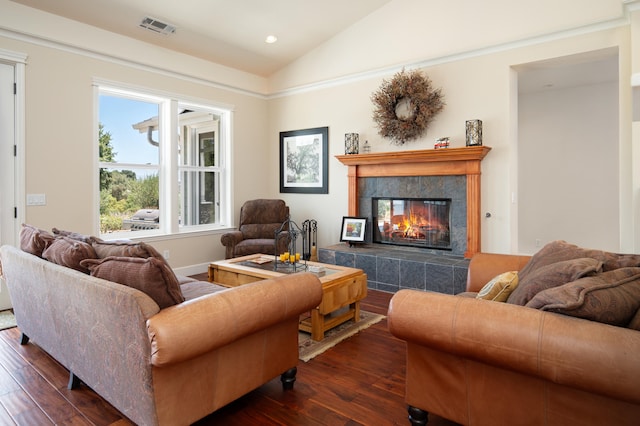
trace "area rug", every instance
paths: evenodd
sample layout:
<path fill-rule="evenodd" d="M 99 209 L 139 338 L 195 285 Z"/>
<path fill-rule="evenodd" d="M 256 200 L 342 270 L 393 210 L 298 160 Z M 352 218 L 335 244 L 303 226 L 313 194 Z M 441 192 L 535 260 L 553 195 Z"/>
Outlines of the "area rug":
<path fill-rule="evenodd" d="M 16 327 L 16 322 L 14 314 L 9 310 L 5 310 L 0 312 L 0 330 Z"/>
<path fill-rule="evenodd" d="M 317 342 L 311 339 L 311 334 L 304 332 L 299 332 L 299 359 L 306 362 L 348 338 L 378 322 L 385 318 L 385 316 L 361 310 L 360 313 L 360 320 L 356 324 L 352 321 L 348 321 L 326 332 L 323 340 Z"/>

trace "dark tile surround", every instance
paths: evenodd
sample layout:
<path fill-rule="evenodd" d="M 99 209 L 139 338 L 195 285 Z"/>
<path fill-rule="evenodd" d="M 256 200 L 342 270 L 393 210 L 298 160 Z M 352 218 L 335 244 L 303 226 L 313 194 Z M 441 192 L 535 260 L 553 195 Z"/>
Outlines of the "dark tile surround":
<path fill-rule="evenodd" d="M 368 281 L 368 288 L 394 293 L 401 289 L 415 289 L 450 294 L 455 294 L 465 291 L 469 260 L 459 256 L 431 254 L 426 252 L 422 249 L 368 244 L 351 247 L 345 243 L 318 249 L 318 260 L 323 263 L 332 264 L 362 269 L 367 275 Z"/>
<path fill-rule="evenodd" d="M 368 222 L 367 229 L 366 242 L 372 242 L 371 230 L 373 225 L 372 204 L 372 197 L 411 198 L 450 198 L 452 202 L 451 207 L 451 255 L 462 257 L 467 249 L 466 245 L 467 233 L 467 193 L 466 176 L 454 175 L 451 176 L 415 176 L 358 178 L 358 191 L 359 197 L 358 204 L 360 217 L 366 217 Z M 433 250 L 425 249 L 429 252 L 439 254 L 441 250 Z"/>

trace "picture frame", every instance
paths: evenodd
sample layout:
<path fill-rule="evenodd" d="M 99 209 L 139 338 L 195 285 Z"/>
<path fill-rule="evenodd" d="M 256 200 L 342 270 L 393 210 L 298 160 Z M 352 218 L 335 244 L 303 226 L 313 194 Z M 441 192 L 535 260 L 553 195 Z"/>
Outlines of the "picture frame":
<path fill-rule="evenodd" d="M 366 225 L 367 219 L 363 217 L 352 217 L 347 216 L 343 217 L 341 230 L 340 241 L 350 242 L 350 245 L 354 243 L 362 243 L 365 241 L 366 229 Z"/>
<path fill-rule="evenodd" d="M 280 193 L 297 193 L 328 194 L 328 126 L 300 130 L 280 132 Z"/>

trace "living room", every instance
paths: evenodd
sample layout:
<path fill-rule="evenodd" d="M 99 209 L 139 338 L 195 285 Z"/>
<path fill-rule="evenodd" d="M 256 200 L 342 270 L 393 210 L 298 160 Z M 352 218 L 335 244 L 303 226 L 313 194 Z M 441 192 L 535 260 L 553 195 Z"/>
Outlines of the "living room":
<path fill-rule="evenodd" d="M 232 227 L 243 201 L 256 198 L 283 198 L 297 221 L 313 218 L 318 222 L 318 246 L 338 243 L 342 217 L 348 213 L 347 168 L 334 158 L 344 153 L 344 133 L 355 132 L 370 143 L 372 152 L 431 149 L 436 139 L 448 135 L 452 148 L 465 146 L 465 120 L 482 119 L 484 126 L 484 144 L 492 148 L 481 166 L 482 251 L 532 253 L 546 242 L 559 237 L 582 245 L 629 252 L 640 246 L 638 215 L 632 214 L 638 202 L 634 145 L 638 136 L 632 127 L 632 75 L 636 74 L 637 15 L 632 2 L 611 1 L 588 6 L 576 1 L 559 8 L 552 2 L 542 5 L 532 2 L 527 14 L 515 9 L 493 14 L 490 6 L 467 5 L 462 14 L 443 6 L 442 17 L 430 25 L 417 25 L 428 19 L 429 7 L 418 2 L 391 1 L 327 43 L 266 78 L 140 42 L 6 0 L 2 2 L 2 49 L 25 57 L 23 130 L 18 132 L 18 169 L 15 194 L 46 194 L 46 205 L 28 205 L 18 202 L 18 221 L 96 234 L 97 224 L 94 144 L 93 92 L 96 79 L 163 91 L 233 106 L 232 190 L 228 223 Z M 378 135 L 372 116 L 371 94 L 403 67 L 421 69 L 442 92 L 446 105 L 422 137 L 398 147 Z M 329 128 L 329 194 L 285 194 L 279 192 L 279 132 L 325 126 Z M 616 79 L 542 93 L 550 99 L 541 103 L 531 95 L 519 109 L 537 114 L 557 104 L 564 116 L 531 131 L 530 120 L 518 119 L 517 76 L 550 63 L 565 70 L 570 66 L 604 63 L 617 64 Z M 154 236 L 148 240 L 162 253 L 169 250 L 171 267 L 194 273 L 204 271 L 208 262 L 225 257 L 219 231 Z M 588 184 L 578 188 L 572 176 L 592 177 Z M 595 191 L 605 198 L 596 205 L 591 194 Z M 530 208 L 554 202 L 555 209 Z M 374 55 L 360 46 L 375 44 Z M 547 210 L 556 213 L 555 221 L 546 217 Z M 599 102 L 582 102 L 587 95 Z M 512 24 L 506 27 L 504 17 L 509 16 Z M 562 169 L 564 176 L 549 171 Z M 528 144 L 518 148 L 518 139 Z M 12 234 L 3 232 L 3 242 Z M 567 179 L 572 186 L 561 185 Z"/>
<path fill-rule="evenodd" d="M 297 223 L 312 218 L 318 222 L 318 247 L 327 247 L 339 243 L 342 218 L 349 214 L 348 168 L 334 157 L 345 154 L 345 134 L 354 132 L 370 144 L 372 154 L 433 149 L 435 140 L 448 136 L 452 148 L 465 148 L 465 121 L 475 119 L 483 120 L 483 144 L 492 149 L 482 161 L 479 246 L 486 253 L 532 254 L 551 240 L 562 239 L 584 246 L 619 252 L 637 253 L 640 249 L 639 183 L 640 105 L 640 2 L 608 0 L 589 5 L 579 0 L 529 2 L 525 5 L 499 2 L 440 4 L 406 0 L 385 1 L 368 15 L 288 65 L 264 76 L 147 43 L 29 7 L 29 1 L 0 0 L 0 63 L 9 65 L 16 76 L 15 127 L 8 146 L 2 139 L 0 202 L 2 244 L 16 244 L 21 222 L 47 229 L 60 228 L 91 234 L 98 234 L 98 164 L 96 140 L 96 87 L 105 84 L 185 98 L 228 107 L 232 112 L 229 163 L 230 188 L 224 203 L 223 223 L 214 228 L 194 231 L 169 226 L 161 234 L 137 237 L 169 256 L 167 260 L 176 271 L 185 275 L 203 274 L 210 262 L 226 256 L 220 237 L 235 226 L 243 202 L 259 198 L 283 198 Z M 372 94 L 402 69 L 420 70 L 441 90 L 446 105 L 422 136 L 399 146 L 380 136 L 372 116 Z M 280 191 L 280 132 L 328 126 L 328 194 L 284 193 Z M 42 201 L 26 203 L 30 195 L 43 195 Z"/>

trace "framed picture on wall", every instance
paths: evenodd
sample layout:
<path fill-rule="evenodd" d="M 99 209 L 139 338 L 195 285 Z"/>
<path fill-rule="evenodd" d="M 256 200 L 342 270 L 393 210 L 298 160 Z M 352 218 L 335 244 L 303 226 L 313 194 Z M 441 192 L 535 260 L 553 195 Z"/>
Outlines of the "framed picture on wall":
<path fill-rule="evenodd" d="M 364 242 L 365 238 L 366 224 L 366 218 L 360 217 L 343 217 L 341 232 L 340 241 L 345 241 L 351 243 L 360 243 Z"/>
<path fill-rule="evenodd" d="M 305 193 L 328 194 L 328 127 L 314 128 L 294 131 L 280 132 L 280 193 Z"/>

